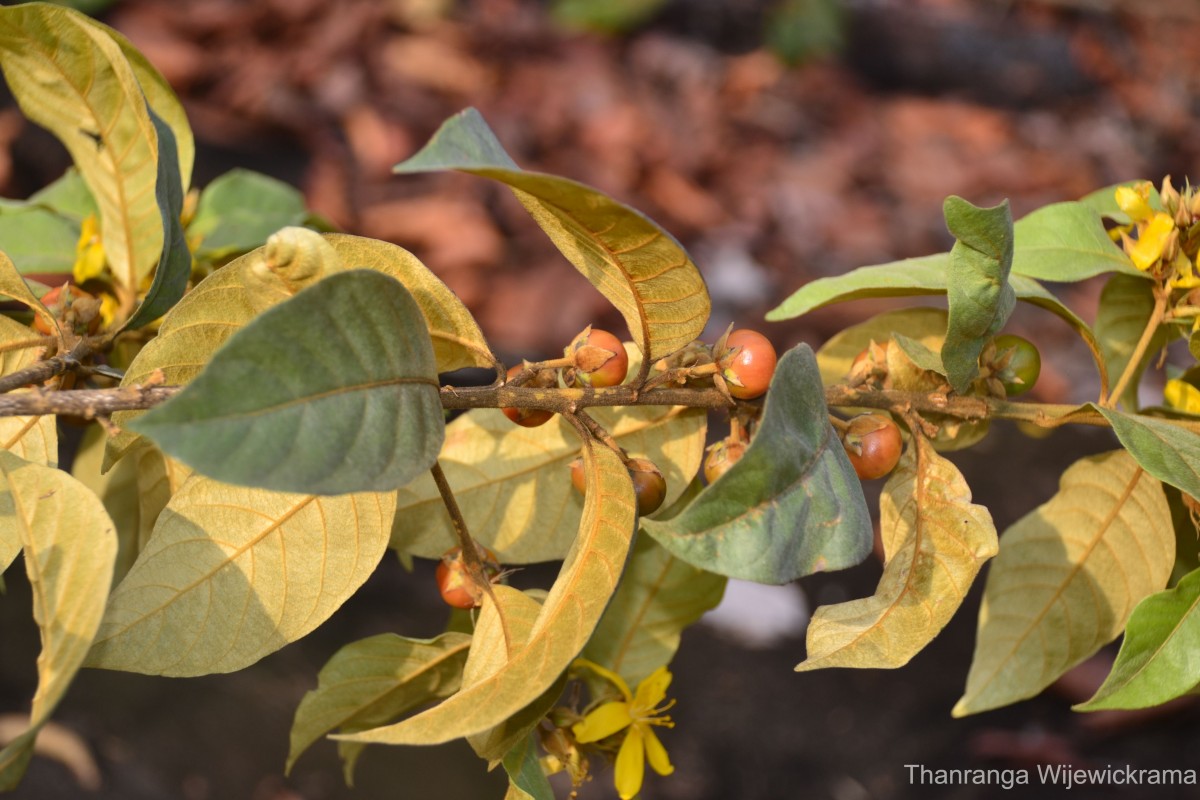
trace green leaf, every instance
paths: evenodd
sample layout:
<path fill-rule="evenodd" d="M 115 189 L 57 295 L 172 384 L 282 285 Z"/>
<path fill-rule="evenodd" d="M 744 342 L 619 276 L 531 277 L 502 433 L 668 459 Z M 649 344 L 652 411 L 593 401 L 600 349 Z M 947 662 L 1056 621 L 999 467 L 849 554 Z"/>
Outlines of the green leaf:
<path fill-rule="evenodd" d="M 468 109 L 446 121 L 422 151 L 393 169 L 402 174 L 452 169 L 491 178 L 508 186 L 562 253 L 622 313 L 632 337 L 649 364 L 681 348 L 701 335 L 711 307 L 704 281 L 691 259 L 673 237 L 643 215 L 594 189 L 565 178 L 519 170 L 476 109 Z"/>
<path fill-rule="evenodd" d="M 1117 272 L 1144 277 L 1133 265 L 1121 248 L 1109 237 L 1098 212 L 1084 202 L 1062 202 L 1043 207 L 1027 215 L 1014 225 L 1014 253 L 1012 272 L 1051 282 L 1075 282 L 1109 272 Z"/>
<path fill-rule="evenodd" d="M 909 360 L 913 362 L 919 369 L 945 375 L 945 369 L 939 350 L 934 350 L 917 340 L 896 332 L 891 339 L 896 343 Z"/>
<path fill-rule="evenodd" d="M 934 451 L 929 440 L 916 435 L 883 490 L 880 501 L 880 526 L 886 561 L 883 575 L 874 596 L 817 608 L 807 631 L 807 659 L 796 667 L 797 672 L 829 667 L 894 668 L 904 665 L 938 635 L 958 609 L 984 562 L 998 552 L 997 534 L 989 510 L 971 502 L 971 492 L 957 467 Z"/>
<path fill-rule="evenodd" d="M 1015 305 L 1015 293 L 1008 280 L 1013 258 L 1013 236 L 1011 215 L 1007 201 L 990 209 L 978 208 L 954 195 L 945 200 L 944 213 L 948 227 L 957 240 L 951 251 L 947 288 L 949 314 L 946 339 L 941 352 L 947 378 L 956 392 L 965 393 L 970 383 L 978 374 L 978 359 L 987 339 L 1003 327 Z"/>
<path fill-rule="evenodd" d="M 195 214 L 187 230 L 188 237 L 201 239 L 195 250 L 198 259 L 217 260 L 261 246 L 272 234 L 285 227 L 303 225 L 309 218 L 303 195 L 287 184 L 262 174 L 242 169 L 235 169 L 213 180 L 200 195 Z"/>
<path fill-rule="evenodd" d="M 1200 652 L 1200 569 L 1184 576 L 1174 588 L 1146 597 L 1135 607 L 1126 627 L 1124 640 L 1109 676 L 1091 699 L 1073 707 L 1080 711 L 1144 708 L 1161 704 L 1192 691 L 1200 684 L 1200 669 L 1196 662 L 1196 654 Z"/>
<path fill-rule="evenodd" d="M 585 502 L 570 482 L 569 463 L 580 455 L 580 444 L 572 426 L 558 418 L 536 428 L 517 427 L 497 409 L 477 409 L 462 415 L 447 426 L 446 441 L 439 458 L 474 538 L 495 551 L 508 565 L 562 559 L 572 545 Z M 629 454 L 650 459 L 660 468 L 668 485 L 664 506 L 672 504 L 698 470 L 703 457 L 707 414 L 703 409 L 643 406 L 589 410 L 594 417 Z M 401 489 L 392 546 L 399 551 L 430 558 L 439 558 L 455 535 L 434 480 L 426 474 Z"/>
<path fill-rule="evenodd" d="M 515 746 L 503 759 L 503 766 L 511 781 L 504 800 L 555 800 L 554 792 L 541 767 L 535 734 L 531 734 Z"/>
<path fill-rule="evenodd" d="M 184 194 L 178 170 L 178 158 L 173 132 L 151 108 L 149 114 L 158 136 L 159 158 L 155 192 L 164 231 L 163 249 L 156 268 L 152 284 L 141 304 L 133 315 L 124 325 L 124 329 L 133 329 L 151 322 L 161 316 L 181 299 L 186 291 L 191 274 L 191 258 L 180 221 L 184 200 Z"/>
<path fill-rule="evenodd" d="M 829 421 L 816 362 L 807 344 L 788 350 L 780 359 L 767 396 L 759 430 L 741 460 L 679 515 L 665 521 L 643 520 L 642 528 L 676 557 L 710 572 L 765 583 L 783 584 L 816 571 L 840 569 L 860 562 L 870 550 L 873 531 L 860 484 Z"/>
<path fill-rule="evenodd" d="M 55 212 L 73 222 L 77 232 L 82 221 L 89 215 L 97 215 L 99 211 L 95 200 L 78 170 L 70 166 L 61 177 L 29 197 L 27 204 Z"/>
<path fill-rule="evenodd" d="M 512 652 L 502 668 L 429 710 L 391 726 L 335 738 L 352 741 L 397 744 L 435 744 L 489 730 L 522 710 L 553 685 L 587 643 L 618 582 L 620 570 L 626 559 L 635 528 L 636 502 L 628 471 L 616 452 L 598 443 L 585 448 L 586 499 L 578 537 L 534 623 L 527 644 Z M 484 609 L 493 601 L 486 599 Z"/>
<path fill-rule="evenodd" d="M 23 205 L 0 210 L 0 242 L 4 243 L 5 252 L 12 260 L 18 272 L 24 275 L 53 274 L 72 274 L 76 255 L 75 246 L 80 234 L 79 224 L 56 212 L 39 207 Z"/>
<path fill-rule="evenodd" d="M 457 691 L 471 639 L 470 635 L 450 632 L 428 640 L 412 639 L 389 633 L 377 635 L 345 645 L 335 653 L 320 671 L 317 688 L 306 693 L 297 708 L 290 735 L 290 745 L 284 773 L 289 773 L 300 755 L 317 740 L 331 731 L 361 731 L 391 722 L 411 710 L 432 700 L 443 698 Z M 347 759 L 347 784 L 353 772 L 353 762 Z"/>
<path fill-rule="evenodd" d="M 767 314 L 767 320 L 780 321 L 797 317 L 816 309 L 834 303 L 869 298 L 938 295 L 947 292 L 947 275 L 950 259 L 949 254 L 939 254 L 856 269 L 842 275 L 820 279 L 808 283 Z M 1067 322 L 1089 346 L 1099 373 L 1107 385 L 1107 375 L 1096 339 L 1088 325 L 1034 279 L 1022 275 L 1010 274 L 1009 281 L 1017 299 L 1044 308 Z"/>
<path fill-rule="evenodd" d="M 616 594 L 583 652 L 583 657 L 610 669 L 634 686 L 660 666 L 669 664 L 679 646 L 682 631 L 719 603 L 724 593 L 726 579 L 690 565 L 676 558 L 649 536 L 641 535 L 637 539 Z"/>
<path fill-rule="evenodd" d="M 1163 482 L 1173 486 L 1194 497 L 1200 497 L 1200 435 L 1161 419 L 1125 413 L 1120 411 L 1089 404 L 1109 421 L 1120 442 L 1146 471 Z"/>
<path fill-rule="evenodd" d="M 15 541 L 24 552 L 26 569 L 33 592 L 33 614 L 41 633 L 42 651 L 37 660 L 38 686 L 33 701 L 28 729 L 0 749 L 0 790 L 13 790 L 26 768 L 38 733 L 66 691 L 95 636 L 110 585 L 117 544 L 112 524 L 98 498 L 78 481 L 60 470 L 27 462 L 12 453 L 0 451 L 0 566 L 8 563 L 4 556 Z"/>
<path fill-rule="evenodd" d="M 1145 279 L 1119 274 L 1109 278 L 1102 290 L 1094 328 L 1109 375 L 1114 379 L 1123 373 L 1153 312 L 1154 303 L 1152 283 Z M 1122 397 L 1118 398 L 1128 410 L 1138 409 L 1138 386 L 1145 367 L 1174 336 L 1175 332 L 1171 326 L 1163 325 L 1157 329 Z"/>
<path fill-rule="evenodd" d="M 1033 696 L 1120 634 L 1137 602 L 1165 586 L 1174 562 L 1174 540 L 1169 509 L 1159 481 L 1144 472 L 1125 451 L 1117 451 L 1079 460 L 1063 474 L 1057 495 L 1010 527 L 1001 537 L 1003 546 L 991 566 L 980 613 L 976 647 L 964 694 L 952 712 L 957 717 L 999 707 Z"/>
<path fill-rule="evenodd" d="M 191 676 L 240 670 L 318 627 L 367 580 L 384 553 L 395 507 L 393 493 L 349 494 L 332 497 L 280 493 L 219 483 L 195 474 L 172 497 L 132 569 L 112 593 L 94 648 L 88 656 L 87 666 L 169 676 Z"/>
<path fill-rule="evenodd" d="M 204 369 L 181 393 L 131 423 L 132 429 L 153 439 L 166 453 L 218 480 L 261 488 L 317 494 L 394 490 L 431 466 L 442 443 L 444 423 L 432 350 L 419 308 L 400 282 L 376 272 L 357 270 L 335 274 L 266 311 L 228 340 Z"/>
<path fill-rule="evenodd" d="M 772 52 L 789 65 L 797 65 L 815 57 L 838 51 L 845 43 L 846 10 L 839 0 L 781 0 L 770 9 L 764 28 L 764 37 Z"/>
<path fill-rule="evenodd" d="M 0 8 L 0 66 L 14 95 L 27 118 L 51 131 L 64 145 L 97 200 L 106 255 L 118 283 L 134 289 L 154 266 L 162 247 L 163 231 L 153 192 L 159 155 L 157 138 L 147 110 L 146 99 L 128 59 L 104 27 L 71 10 L 37 3 Z"/>

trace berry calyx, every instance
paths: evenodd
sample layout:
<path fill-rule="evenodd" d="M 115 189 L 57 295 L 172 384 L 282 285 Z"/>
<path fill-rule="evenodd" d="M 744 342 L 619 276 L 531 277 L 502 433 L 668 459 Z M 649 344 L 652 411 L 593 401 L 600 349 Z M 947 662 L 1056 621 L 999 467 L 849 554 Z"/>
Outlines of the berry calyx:
<path fill-rule="evenodd" d="M 724 353 L 718 358 L 730 395 L 739 399 L 754 399 L 766 393 L 777 364 L 777 354 L 771 342 L 762 334 L 750 329 L 740 329 L 730 332 L 724 341 Z"/>
<path fill-rule="evenodd" d="M 567 370 L 565 377 L 568 384 L 581 388 L 601 388 L 619 385 L 626 379 L 629 363 L 628 355 L 621 341 L 612 333 L 589 326 L 577 336 L 563 352 L 566 357 L 573 360 L 574 366 Z"/>
<path fill-rule="evenodd" d="M 547 422 L 554 416 L 554 412 L 542 409 L 531 409 L 508 407 L 504 407 L 500 410 L 513 422 L 524 427 L 537 427 Z M 552 378 L 554 372 L 546 371 L 550 377 L 545 376 L 540 373 L 524 385 L 533 387 L 544 388 L 549 385 L 548 381 Z M 517 365 L 507 370 L 507 379 L 510 380 L 523 370 L 523 366 Z"/>
<path fill-rule="evenodd" d="M 444 602 L 453 607 L 463 609 L 478 608 L 482 603 L 485 591 L 471 578 L 460 547 L 456 547 L 447 551 L 442 557 L 436 571 L 436 579 L 441 596 Z M 486 575 L 493 582 L 499 578 L 502 571 L 496 556 L 491 550 L 477 544 L 477 550 Z"/>
<path fill-rule="evenodd" d="M 1004 387 L 1007 397 L 1026 392 L 1034 386 L 1040 374 L 1041 359 L 1037 347 L 1027 339 L 1013 334 L 1005 334 L 994 339 L 996 376 Z"/>
<path fill-rule="evenodd" d="M 95 334 L 102 322 L 99 312 L 101 300 L 71 284 L 62 284 L 51 289 L 40 298 L 43 305 L 58 319 L 79 334 Z M 44 335 L 55 334 L 50 325 L 40 314 L 36 314 L 33 321 L 33 328 Z"/>
<path fill-rule="evenodd" d="M 843 446 L 858 477 L 862 480 L 873 480 L 889 474 L 898 463 L 903 447 L 903 443 L 898 426 L 887 415 L 869 413 L 856 416 L 850 420 L 842 436 Z"/>
<path fill-rule="evenodd" d="M 707 448 L 707 454 L 703 466 L 703 472 L 706 482 L 711 485 L 722 476 L 736 463 L 741 459 L 747 448 L 747 443 L 731 437 L 715 443 Z"/>

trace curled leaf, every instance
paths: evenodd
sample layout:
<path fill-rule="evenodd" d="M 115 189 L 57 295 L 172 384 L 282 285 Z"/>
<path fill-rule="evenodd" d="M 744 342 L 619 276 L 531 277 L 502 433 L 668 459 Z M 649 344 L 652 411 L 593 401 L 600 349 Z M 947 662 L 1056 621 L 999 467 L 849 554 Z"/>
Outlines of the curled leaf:
<path fill-rule="evenodd" d="M 711 307 L 705 283 L 694 263 L 673 237 L 645 216 L 590 187 L 561 177 L 521 170 L 509 156 L 479 113 L 472 107 L 447 120 L 423 150 L 393 169 L 400 174 L 454 169 L 506 183 L 562 253 L 622 314 L 633 338 L 650 364 L 700 337 Z"/>
<path fill-rule="evenodd" d="M 984 562 L 996 554 L 999 542 L 988 509 L 971 502 L 971 493 L 957 467 L 935 452 L 926 438 L 916 435 L 896 470 L 888 480 L 880 500 L 880 526 L 886 561 L 883 575 L 873 597 L 817 608 L 807 632 L 807 659 L 795 668 L 798 672 L 827 667 L 892 668 L 904 665 L 938 634 L 956 612 Z"/>
<path fill-rule="evenodd" d="M 588 489 L 577 539 L 530 630 L 528 643 L 512 651 L 503 667 L 429 710 L 394 725 L 334 738 L 342 740 L 394 744 L 434 744 L 484 732 L 512 717 L 549 689 L 584 647 L 617 585 L 631 543 L 636 517 L 636 502 L 628 472 L 617 453 L 599 444 L 585 448 L 585 471 Z"/>

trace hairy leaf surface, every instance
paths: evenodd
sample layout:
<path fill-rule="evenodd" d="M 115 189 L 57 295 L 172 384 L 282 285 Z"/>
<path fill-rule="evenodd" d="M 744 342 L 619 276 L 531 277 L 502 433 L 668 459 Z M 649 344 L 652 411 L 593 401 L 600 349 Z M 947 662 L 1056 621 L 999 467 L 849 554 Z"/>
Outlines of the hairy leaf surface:
<path fill-rule="evenodd" d="M 331 497 L 281 493 L 228 485 L 195 474 L 172 497 L 135 565 L 112 593 L 95 646 L 88 658 L 88 666 L 174 676 L 190 676 L 239 670 L 308 633 L 330 616 L 371 575 L 385 550 L 395 505 L 392 493 L 342 495 Z"/>
<path fill-rule="evenodd" d="M 1120 634 L 1138 601 L 1164 587 L 1173 565 L 1175 545 L 1170 512 L 1159 481 L 1146 473 L 1126 452 L 1118 451 L 1079 460 L 1063 474 L 1057 495 L 1010 527 L 1002 536 L 1003 547 L 991 566 L 980 613 L 976 645 L 965 693 L 953 710 L 956 717 L 1003 706 L 1034 695 Z"/>
<path fill-rule="evenodd" d="M 645 216 L 594 189 L 565 178 L 521 170 L 508 155 L 476 109 L 468 109 L 446 121 L 423 150 L 393 169 L 399 174 L 451 169 L 490 178 L 508 185 L 565 257 L 622 313 L 632 337 L 650 363 L 681 348 L 700 337 L 712 306 L 702 276 L 679 242 Z"/>
<path fill-rule="evenodd" d="M 816 571 L 840 569 L 857 563 L 868 554 L 873 533 L 860 483 L 829 420 L 815 358 L 806 344 L 787 351 L 779 361 L 769 392 L 758 432 L 742 458 L 679 515 L 666 521 L 643 520 L 642 528 L 679 559 L 713 573 L 766 583 L 782 584 Z"/>
<path fill-rule="evenodd" d="M 110 585 L 116 549 L 115 529 L 97 496 L 65 472 L 25 461 L 10 452 L 0 452 L 0 572 L 15 555 L 13 545 L 24 552 L 26 570 L 33 592 L 33 613 L 41 635 L 42 651 L 37 661 L 38 683 L 31 710 L 29 728 L 0 751 L 0 790 L 14 789 L 31 757 L 35 738 L 66 691 L 95 637 Z"/>
<path fill-rule="evenodd" d="M 1007 201 L 993 208 L 985 209 L 976 207 L 958 197 L 952 196 L 945 200 L 944 210 L 947 226 L 957 240 L 950 253 L 950 268 L 947 280 L 948 320 L 946 337 L 941 354 L 947 377 L 957 392 L 965 393 L 970 383 L 978 374 L 978 359 L 987 340 L 1003 327 L 1014 307 L 1016 300 L 1014 290 L 1008 283 L 1013 257 L 1012 219 Z"/>
<path fill-rule="evenodd" d="M 997 553 L 999 541 L 988 509 L 971 503 L 971 491 L 956 466 L 936 453 L 927 438 L 915 436 L 900 463 L 886 483 L 880 501 L 880 526 L 886 561 L 883 575 L 873 597 L 817 608 L 807 631 L 807 659 L 795 668 L 802 671 L 828 667 L 893 668 L 904 665 L 943 629 L 961 604 L 983 563 Z"/>
<path fill-rule="evenodd" d="M 1162 419 L 1132 414 L 1089 404 L 1110 422 L 1119 440 L 1143 469 L 1161 481 L 1173 486 L 1194 497 L 1200 497 L 1200 436 Z"/>
<path fill-rule="evenodd" d="M 368 270 L 354 270 L 335 274 L 260 315 L 236 334 L 215 354 L 209 364 L 179 395 L 141 416 L 131 427 L 154 440 L 164 451 L 217 480 L 274 490 L 334 495 L 354 491 L 386 491 L 401 486 L 431 466 L 441 446 L 444 421 L 431 345 L 418 306 L 401 284 L 393 278 Z"/>

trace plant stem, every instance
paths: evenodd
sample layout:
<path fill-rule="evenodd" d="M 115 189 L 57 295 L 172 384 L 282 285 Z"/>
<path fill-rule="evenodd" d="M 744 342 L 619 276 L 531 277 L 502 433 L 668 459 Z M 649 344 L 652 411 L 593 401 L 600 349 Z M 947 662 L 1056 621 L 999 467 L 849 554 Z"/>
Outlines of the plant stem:
<path fill-rule="evenodd" d="M 496 599 L 491 586 L 491 581 L 483 566 L 476 543 L 471 536 L 463 515 L 439 461 L 435 461 L 431 468 L 431 473 L 452 523 L 461 552 L 464 565 L 470 578 L 495 604 Z M 512 650 L 506 622 L 498 604 L 497 609 L 507 649 L 511 655 Z"/>
<path fill-rule="evenodd" d="M 86 339 L 80 339 L 68 353 L 39 361 L 28 367 L 0 378 L 0 395 L 30 385 L 37 385 L 56 376 L 78 368 L 93 351 L 93 345 Z"/>
<path fill-rule="evenodd" d="M 1169 291 L 1160 286 L 1156 285 L 1154 290 L 1155 300 L 1155 305 L 1140 338 L 1135 347 L 1120 377 L 1109 395 L 1101 401 L 1101 405 L 1110 408 L 1114 408 L 1130 382 L 1136 374 L 1154 336 L 1164 319 Z"/>

